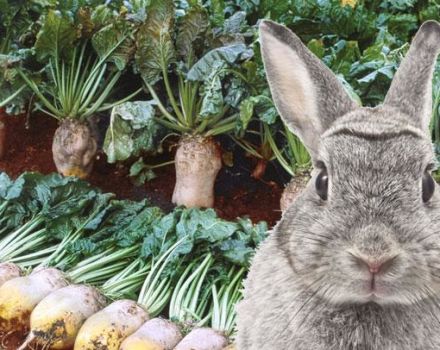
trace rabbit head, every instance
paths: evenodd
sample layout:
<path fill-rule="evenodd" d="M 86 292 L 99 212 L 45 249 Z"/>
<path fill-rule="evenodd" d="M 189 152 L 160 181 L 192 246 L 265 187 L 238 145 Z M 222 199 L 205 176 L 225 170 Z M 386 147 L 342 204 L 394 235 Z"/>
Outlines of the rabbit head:
<path fill-rule="evenodd" d="M 374 302 L 378 304 L 413 304 L 438 293 L 440 288 L 440 194 L 431 174 L 436 162 L 429 133 L 432 99 L 432 75 L 437 55 L 440 49 L 440 24 L 431 20 L 422 25 L 395 76 L 383 105 L 372 108 L 360 106 L 353 102 L 336 76 L 301 43 L 300 39 L 285 27 L 269 21 L 263 21 L 260 26 L 260 37 L 263 59 L 273 99 L 281 117 L 293 132 L 299 136 L 311 154 L 314 167 L 311 179 L 306 189 L 285 213 L 274 233 L 277 244 L 298 278 L 293 283 L 302 285 L 331 304 L 352 304 Z"/>

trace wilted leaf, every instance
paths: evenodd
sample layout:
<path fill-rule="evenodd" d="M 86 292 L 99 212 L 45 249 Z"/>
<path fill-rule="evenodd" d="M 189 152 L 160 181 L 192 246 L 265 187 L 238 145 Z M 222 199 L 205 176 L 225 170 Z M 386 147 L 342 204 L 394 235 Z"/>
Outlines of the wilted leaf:
<path fill-rule="evenodd" d="M 154 149 L 154 141 L 159 127 L 154 120 L 154 101 L 136 101 L 134 102 L 127 102 L 114 107 L 111 114 L 110 124 L 107 130 L 103 148 L 107 156 L 110 163 L 127 159 L 132 156 L 136 155 L 142 150 L 150 150 Z"/>
<path fill-rule="evenodd" d="M 175 55 L 172 37 L 174 22 L 174 4 L 172 0 L 152 0 L 148 10 L 148 15 L 146 20 L 140 27 L 136 36 L 136 42 L 138 46 L 135 56 L 136 66 L 143 79 L 150 84 L 154 84 L 160 77 L 161 71 L 168 69 L 168 65 L 173 62 Z"/>
<path fill-rule="evenodd" d="M 201 5 L 195 5 L 190 8 L 182 19 L 180 24 L 176 42 L 179 55 L 186 61 L 194 58 L 194 52 L 199 43 L 199 41 L 204 39 L 204 36 L 209 24 L 208 21 L 208 16 L 206 11 Z"/>

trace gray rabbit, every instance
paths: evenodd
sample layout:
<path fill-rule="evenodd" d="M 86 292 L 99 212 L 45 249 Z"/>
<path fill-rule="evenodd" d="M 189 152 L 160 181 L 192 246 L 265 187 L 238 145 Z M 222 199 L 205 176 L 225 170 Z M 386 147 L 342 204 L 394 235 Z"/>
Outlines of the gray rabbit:
<path fill-rule="evenodd" d="M 440 48 L 440 24 L 433 21 L 425 22 L 418 32 L 392 83 L 383 105 L 373 108 L 360 107 L 351 100 L 335 76 L 301 43 L 300 39 L 285 27 L 269 21 L 263 21 L 259 28 L 264 63 L 273 98 L 283 120 L 302 140 L 312 155 L 314 168 L 310 182 L 286 212 L 269 237 L 256 252 L 245 287 L 245 297 L 238 307 L 238 350 L 440 350 L 440 193 L 431 175 L 436 160 L 428 131 L 432 102 L 431 82 L 435 61 Z"/>

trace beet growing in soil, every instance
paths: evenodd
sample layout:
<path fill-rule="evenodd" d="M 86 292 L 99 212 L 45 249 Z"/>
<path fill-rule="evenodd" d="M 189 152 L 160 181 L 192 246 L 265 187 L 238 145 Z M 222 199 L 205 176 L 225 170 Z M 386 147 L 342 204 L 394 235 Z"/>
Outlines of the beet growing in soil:
<path fill-rule="evenodd" d="M 239 216 L 248 216 L 255 222 L 262 220 L 267 221 L 270 226 L 274 225 L 281 216 L 279 204 L 283 186 L 277 173 L 270 166 L 266 176 L 268 180 L 264 181 L 252 179 L 250 174 L 255 164 L 249 158 L 243 166 L 243 160 L 237 161 L 241 165 L 239 169 L 231 169 L 224 167 L 218 175 L 215 187 L 216 195 L 215 207 L 220 217 L 232 220 Z M 30 120 L 28 130 L 26 126 L 26 121 L 24 117 L 2 117 L 7 126 L 7 151 L 5 157 L 0 160 L 0 171 L 4 171 L 12 177 L 16 177 L 25 171 L 37 171 L 45 174 L 57 171 L 52 158 L 52 137 L 57 127 L 57 121 L 52 118 L 41 115 L 33 115 Z M 114 192 L 119 198 L 138 200 L 149 198 L 153 205 L 157 205 L 166 210 L 170 210 L 174 206 L 171 202 L 175 181 L 175 170 L 173 165 L 158 169 L 156 178 L 140 187 L 134 186 L 128 176 L 128 167 L 108 164 L 103 153 L 99 151 L 93 172 L 88 180 L 91 184 L 97 186 L 106 192 Z M 271 181 L 272 177 L 277 181 Z"/>

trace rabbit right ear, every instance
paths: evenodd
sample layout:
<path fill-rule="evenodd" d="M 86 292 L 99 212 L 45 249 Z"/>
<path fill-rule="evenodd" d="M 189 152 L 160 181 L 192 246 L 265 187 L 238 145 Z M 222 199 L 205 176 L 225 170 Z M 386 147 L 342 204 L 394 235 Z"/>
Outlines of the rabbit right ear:
<path fill-rule="evenodd" d="M 308 49 L 297 36 L 284 26 L 265 20 L 260 25 L 260 40 L 263 60 L 268 81 L 275 104 L 282 118 L 292 131 L 299 136 L 309 151 L 314 159 L 318 149 L 320 137 L 337 118 L 358 107 L 356 103 L 352 101 L 342 85 L 334 74 L 314 55 Z"/>
<path fill-rule="evenodd" d="M 437 57 L 440 50 L 440 24 L 435 21 L 426 21 L 420 28 L 416 35 L 406 56 L 403 60 L 393 80 L 385 99 L 384 105 L 393 107 L 407 115 L 412 119 L 413 123 L 424 131 L 428 131 L 432 110 L 432 76 Z"/>

